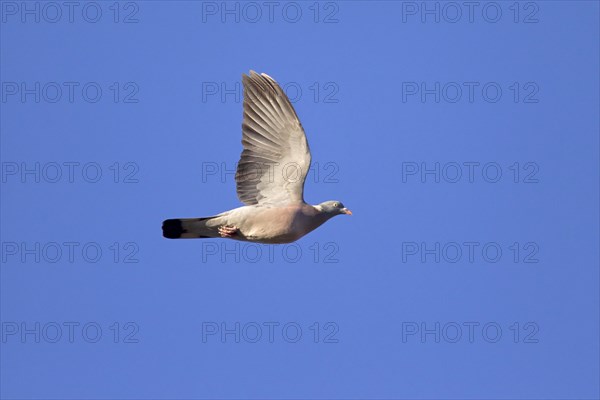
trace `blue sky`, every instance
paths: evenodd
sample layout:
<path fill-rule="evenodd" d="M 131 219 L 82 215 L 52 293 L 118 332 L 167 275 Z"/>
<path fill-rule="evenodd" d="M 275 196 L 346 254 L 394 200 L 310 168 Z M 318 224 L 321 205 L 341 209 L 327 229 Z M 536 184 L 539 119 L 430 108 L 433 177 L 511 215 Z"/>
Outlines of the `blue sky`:
<path fill-rule="evenodd" d="M 476 4 L 429 2 L 223 2 L 162 1 L 53 3 L 1 1 L 0 35 L 2 220 L 0 396 L 15 399 L 46 398 L 199 398 L 590 399 L 599 397 L 599 140 L 599 3 L 590 1 L 480 2 Z M 342 200 L 355 215 L 337 217 L 291 246 L 266 246 L 215 240 L 172 241 L 160 237 L 162 219 L 206 216 L 239 206 L 232 173 L 241 151 L 241 74 L 252 69 L 269 74 L 286 88 L 306 131 L 314 163 L 305 188 L 305 199 L 313 205 L 329 199 Z"/>

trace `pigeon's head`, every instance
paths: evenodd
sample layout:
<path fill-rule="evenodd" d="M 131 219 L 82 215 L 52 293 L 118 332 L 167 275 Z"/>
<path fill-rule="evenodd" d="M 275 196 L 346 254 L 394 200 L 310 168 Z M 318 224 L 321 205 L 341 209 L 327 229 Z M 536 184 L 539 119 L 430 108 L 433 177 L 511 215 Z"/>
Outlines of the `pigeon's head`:
<path fill-rule="evenodd" d="M 339 201 L 335 201 L 328 201 L 321 203 L 318 207 L 321 212 L 333 215 L 343 214 L 352 215 L 352 212 L 348 209 Z"/>

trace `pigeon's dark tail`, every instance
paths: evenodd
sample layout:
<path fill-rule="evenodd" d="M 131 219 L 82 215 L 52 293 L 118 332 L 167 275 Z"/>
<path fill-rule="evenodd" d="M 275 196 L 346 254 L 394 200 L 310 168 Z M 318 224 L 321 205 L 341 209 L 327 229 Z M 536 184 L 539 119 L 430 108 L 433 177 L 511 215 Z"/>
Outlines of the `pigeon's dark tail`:
<path fill-rule="evenodd" d="M 174 219 L 170 219 L 163 221 L 162 228 L 164 237 L 169 239 L 190 238 L 204 238 L 219 237 L 218 232 L 216 228 L 211 228 L 207 227 L 206 223 L 216 217 L 208 217 L 204 218 Z"/>

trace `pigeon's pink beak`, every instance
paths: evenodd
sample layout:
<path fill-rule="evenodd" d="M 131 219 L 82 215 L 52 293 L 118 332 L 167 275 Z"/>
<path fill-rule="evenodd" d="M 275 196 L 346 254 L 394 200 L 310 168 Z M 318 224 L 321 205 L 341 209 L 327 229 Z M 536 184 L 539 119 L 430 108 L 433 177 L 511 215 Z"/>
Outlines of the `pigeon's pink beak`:
<path fill-rule="evenodd" d="M 348 215 L 352 215 L 352 213 L 349 209 L 345 208 L 343 209 L 342 210 L 343 213 Z"/>

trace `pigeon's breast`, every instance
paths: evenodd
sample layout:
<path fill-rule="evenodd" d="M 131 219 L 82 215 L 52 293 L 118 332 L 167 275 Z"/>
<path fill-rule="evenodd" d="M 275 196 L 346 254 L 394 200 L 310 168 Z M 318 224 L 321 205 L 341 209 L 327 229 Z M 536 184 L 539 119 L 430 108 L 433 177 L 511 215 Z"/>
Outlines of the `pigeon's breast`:
<path fill-rule="evenodd" d="M 289 243 L 297 240 L 321 224 L 313 226 L 311 215 L 304 210 L 302 206 L 294 205 L 293 206 L 273 207 L 266 207 L 257 211 L 252 221 L 244 226 L 240 227 L 243 235 L 250 241 L 276 244 L 285 243 Z"/>

